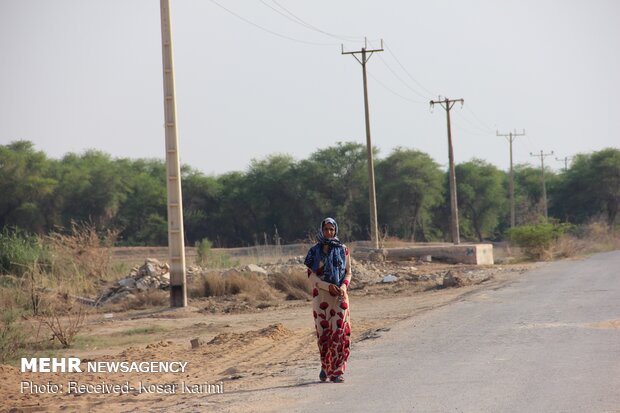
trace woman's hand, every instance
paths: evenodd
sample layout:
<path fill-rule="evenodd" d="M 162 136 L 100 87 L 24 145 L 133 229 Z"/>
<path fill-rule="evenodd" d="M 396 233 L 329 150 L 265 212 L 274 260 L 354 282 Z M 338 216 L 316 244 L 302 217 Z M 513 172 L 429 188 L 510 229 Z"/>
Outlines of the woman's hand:
<path fill-rule="evenodd" d="M 329 284 L 329 291 L 330 295 L 335 296 L 342 296 L 341 289 L 337 286 L 334 284 Z"/>

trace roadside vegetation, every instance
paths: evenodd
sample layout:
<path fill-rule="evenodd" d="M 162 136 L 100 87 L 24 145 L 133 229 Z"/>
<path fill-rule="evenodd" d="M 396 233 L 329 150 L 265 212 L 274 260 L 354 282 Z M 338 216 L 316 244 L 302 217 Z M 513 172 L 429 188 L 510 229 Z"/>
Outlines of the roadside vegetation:
<path fill-rule="evenodd" d="M 51 159 L 24 140 L 0 147 L 0 363 L 17 358 L 21 352 L 46 352 L 85 344 L 80 334 L 85 319 L 96 309 L 81 304 L 81 297 L 93 297 L 107 285 L 127 275 L 127 266 L 112 262 L 111 247 L 167 245 L 165 166 L 162 160 L 116 159 L 97 151 L 66 155 L 61 159 Z M 196 266 L 218 270 L 196 276 L 188 288 L 191 299 L 233 298 L 262 309 L 275 300 L 309 299 L 310 289 L 304 272 L 271 275 L 266 279 L 253 274 L 225 273 L 226 268 L 238 266 L 243 258 L 224 252 L 223 247 L 256 247 L 256 261 L 261 262 L 261 246 L 270 245 L 280 252 L 286 244 L 309 242 L 316 230 L 317 219 L 330 214 L 339 221 L 341 238 L 349 242 L 368 239 L 368 201 L 365 145 L 347 142 L 314 152 L 308 159 L 297 161 L 286 155 L 274 155 L 252 162 L 245 172 L 233 172 L 218 176 L 207 176 L 186 166 L 182 168 L 186 244 L 196 247 Z M 517 226 L 511 229 L 508 199 L 508 174 L 478 158 L 455 166 L 462 241 L 509 242 L 527 260 L 548 260 L 620 248 L 620 150 L 609 148 L 594 153 L 577 155 L 566 171 L 545 171 L 549 220 L 545 217 L 540 170 L 527 165 L 515 166 Z M 383 243 L 446 241 L 450 238 L 447 175 L 429 155 L 413 149 L 398 148 L 384 158 L 376 156 L 378 211 Z M 119 310 L 168 305 L 165 291 L 140 294 Z M 151 333 L 145 330 L 126 334 L 124 339 Z"/>
<path fill-rule="evenodd" d="M 287 155 L 273 155 L 252 162 L 246 171 L 207 176 L 187 166 L 182 167 L 184 222 L 187 246 L 205 242 L 203 259 L 208 259 L 209 249 L 255 246 L 263 244 L 284 245 L 303 241 L 316 231 L 317 220 L 324 216 L 333 216 L 340 224 L 340 236 L 348 242 L 368 239 L 368 208 L 366 147 L 359 143 L 343 142 L 315 152 L 307 158 L 298 161 Z M 73 222 L 89 222 L 99 231 L 111 231 L 117 234 L 116 246 L 154 246 L 167 244 L 165 163 L 161 160 L 115 159 L 102 152 L 69 153 L 60 159 L 50 159 L 27 141 L 17 141 L 0 147 L 0 228 L 18 228 L 28 234 L 47 235 L 61 228 L 71 228 Z M 378 216 L 382 232 L 388 236 L 415 242 L 448 241 L 450 216 L 447 173 L 427 154 L 413 149 L 397 148 L 383 158 L 378 152 L 375 157 Z M 549 221 L 583 226 L 593 221 L 603 222 L 611 230 L 618 229 L 618 212 L 620 208 L 620 149 L 609 148 L 593 153 L 576 155 L 566 170 L 545 170 Z M 455 165 L 462 240 L 467 241 L 503 241 L 510 226 L 509 174 L 479 158 Z M 540 168 L 524 164 L 515 166 L 516 225 L 538 225 L 545 214 Z M 29 247 L 20 249 L 20 253 L 30 254 L 38 248 L 31 240 Z"/>

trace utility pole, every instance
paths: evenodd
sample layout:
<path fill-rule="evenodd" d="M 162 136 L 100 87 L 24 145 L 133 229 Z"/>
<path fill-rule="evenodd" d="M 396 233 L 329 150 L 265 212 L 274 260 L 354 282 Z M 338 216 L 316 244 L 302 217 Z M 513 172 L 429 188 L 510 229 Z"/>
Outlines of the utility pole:
<path fill-rule="evenodd" d="M 500 134 L 499 131 L 495 131 L 497 136 L 502 136 L 507 138 L 509 142 L 510 152 L 510 178 L 509 182 L 510 200 L 510 210 L 511 228 L 514 228 L 515 224 L 515 207 L 514 184 L 513 156 L 512 143 L 517 136 L 525 136 L 525 129 L 521 134 L 517 133 L 515 128 L 514 132 L 510 132 L 509 134 Z"/>
<path fill-rule="evenodd" d="M 566 156 L 562 159 L 558 159 L 556 156 L 556 161 L 564 162 L 564 171 L 566 172 L 568 168 L 568 161 L 573 159 L 571 158 L 573 157 L 568 157 Z"/>
<path fill-rule="evenodd" d="M 545 180 L 545 174 L 544 157 L 550 156 L 554 154 L 553 150 L 552 152 L 545 154 L 541 149 L 540 154 L 536 154 L 530 153 L 531 156 L 536 157 L 540 157 L 541 163 L 541 169 L 542 185 L 543 197 L 544 211 L 545 221 L 549 220 L 548 219 L 548 213 L 547 198 Z"/>
<path fill-rule="evenodd" d="M 459 102 L 463 105 L 465 100 L 459 99 L 451 100 L 446 97 L 443 101 L 440 96 L 438 101 L 430 101 L 431 108 L 438 103 L 446 110 L 447 118 L 448 143 L 449 159 L 449 186 L 450 194 L 451 216 L 451 231 L 452 241 L 455 245 L 460 243 L 459 224 L 456 183 L 454 159 L 451 131 L 450 111 L 454 104 L 454 103 Z"/>
<path fill-rule="evenodd" d="M 366 64 L 374 52 L 383 52 L 383 40 L 381 40 L 381 48 L 368 50 L 366 40 L 365 45 L 360 51 L 344 52 L 344 47 L 342 44 L 341 54 L 351 54 L 361 64 L 363 73 L 363 87 L 364 97 L 365 119 L 368 166 L 369 196 L 371 235 L 372 244 L 375 249 L 379 249 L 379 239 L 377 213 L 375 185 L 374 167 L 371 138 L 367 80 Z M 361 53 L 361 59 L 356 56 Z"/>
<path fill-rule="evenodd" d="M 165 128 L 166 158 L 167 190 L 168 236 L 168 240 L 170 267 L 170 307 L 187 307 L 186 275 L 185 260 L 183 217 L 180 166 L 178 147 L 178 136 L 176 116 L 175 85 L 173 67 L 173 53 L 170 14 L 170 0 L 160 0 L 161 16 L 163 77 Z"/>

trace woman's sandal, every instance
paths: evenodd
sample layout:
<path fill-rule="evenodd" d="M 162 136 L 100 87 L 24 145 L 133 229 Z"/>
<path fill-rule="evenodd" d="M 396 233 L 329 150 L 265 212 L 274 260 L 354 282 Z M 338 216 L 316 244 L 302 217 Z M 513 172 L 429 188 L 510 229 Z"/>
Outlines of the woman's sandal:
<path fill-rule="evenodd" d="M 343 383 L 345 381 L 343 376 L 341 375 L 337 375 L 339 376 L 334 376 L 330 378 L 331 381 L 335 383 Z"/>
<path fill-rule="evenodd" d="M 327 379 L 327 375 L 325 371 L 323 370 L 321 370 L 319 376 L 319 378 L 321 382 L 325 382 Z"/>

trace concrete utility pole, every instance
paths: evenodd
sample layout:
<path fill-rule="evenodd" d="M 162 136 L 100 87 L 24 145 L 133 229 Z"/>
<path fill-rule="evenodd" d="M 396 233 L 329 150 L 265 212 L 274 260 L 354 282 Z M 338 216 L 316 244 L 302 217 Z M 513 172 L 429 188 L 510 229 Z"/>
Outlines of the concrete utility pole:
<path fill-rule="evenodd" d="M 367 50 L 367 43 L 360 51 L 344 52 L 344 46 L 342 46 L 341 54 L 351 54 L 362 65 L 363 73 L 363 83 L 366 133 L 368 166 L 369 196 L 370 212 L 371 238 L 374 249 L 379 248 L 379 239 L 377 213 L 375 185 L 374 168 L 372 149 L 370 126 L 368 94 L 366 64 L 374 52 L 383 52 L 383 42 L 381 39 L 381 48 L 377 49 Z M 361 60 L 355 55 L 361 53 Z"/>
<path fill-rule="evenodd" d="M 170 15 L 170 0 L 160 0 L 161 16 L 162 48 L 164 102 L 167 180 L 167 197 L 168 231 L 170 270 L 170 307 L 187 307 L 186 279 L 183 216 L 180 165 L 178 147 L 178 138 L 176 116 L 175 87 L 173 68 L 173 54 Z"/>
<path fill-rule="evenodd" d="M 510 198 L 511 228 L 515 227 L 515 207 L 514 184 L 513 156 L 512 143 L 517 136 L 525 136 L 525 130 L 520 134 L 519 134 L 515 131 L 508 134 L 500 134 L 499 131 L 496 131 L 496 135 L 505 137 L 508 139 L 510 148 L 510 177 L 509 184 Z"/>
<path fill-rule="evenodd" d="M 454 104 L 454 103 L 459 102 L 463 105 L 465 100 L 459 99 L 451 100 L 446 97 L 443 101 L 440 96 L 438 101 L 430 101 L 431 108 L 438 103 L 446 110 L 447 118 L 448 143 L 449 157 L 449 181 L 451 213 L 451 233 L 453 244 L 460 244 L 459 224 L 456 183 L 454 159 L 451 132 L 450 111 Z"/>
<path fill-rule="evenodd" d="M 544 211 L 545 221 L 549 220 L 548 219 L 548 211 L 546 190 L 545 179 L 545 174 L 544 157 L 550 156 L 554 154 L 553 150 L 545 155 L 541 149 L 540 154 L 536 154 L 530 153 L 531 156 L 536 157 L 540 157 L 541 163 L 541 173 L 542 185 L 543 197 Z"/>

